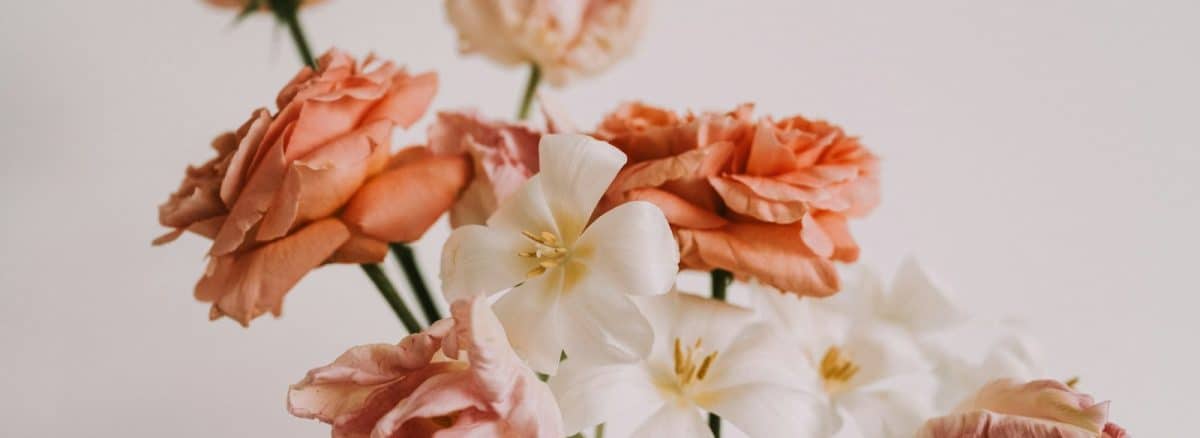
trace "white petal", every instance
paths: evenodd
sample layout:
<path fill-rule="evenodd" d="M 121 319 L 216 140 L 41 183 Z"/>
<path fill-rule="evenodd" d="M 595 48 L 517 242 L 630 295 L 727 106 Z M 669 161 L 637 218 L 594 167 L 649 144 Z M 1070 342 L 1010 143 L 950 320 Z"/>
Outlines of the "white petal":
<path fill-rule="evenodd" d="M 678 272 L 679 256 L 678 248 L 665 218 L 660 210 L 652 204 L 640 201 L 623 204 L 601 216 L 585 230 L 573 249 L 573 267 L 582 264 L 578 277 L 571 287 L 579 289 L 600 290 L 643 295 L 655 295 L 669 292 Z"/>
<path fill-rule="evenodd" d="M 564 318 L 563 322 L 564 348 L 571 359 L 589 363 L 629 362 L 643 358 L 649 353 L 654 337 L 650 324 L 627 296 L 614 290 L 594 291 L 579 290 L 563 296 Z"/>
<path fill-rule="evenodd" d="M 569 357 L 564 363 L 559 373 L 550 379 L 549 384 L 562 411 L 565 433 L 572 434 L 604 422 L 640 422 L 663 403 L 660 392 L 655 388 L 650 376 L 641 364 L 616 364 L 600 366 L 589 366 Z"/>
<path fill-rule="evenodd" d="M 469 225 L 454 229 L 443 248 L 440 275 L 442 286 L 447 302 L 452 302 L 458 299 L 479 294 L 492 294 L 511 287 L 520 282 L 534 265 L 532 259 L 519 257 L 517 253 L 525 249 L 526 243 L 518 233 L 507 233 L 476 225 Z"/>
<path fill-rule="evenodd" d="M 673 403 L 667 403 L 654 413 L 632 434 L 630 438 L 657 438 L 668 437 L 691 438 L 712 438 L 712 433 L 708 428 L 705 418 L 698 410 L 688 405 L 681 405 Z M 778 436 L 792 436 L 790 435 L 774 435 Z"/>
<path fill-rule="evenodd" d="M 890 318 L 907 325 L 912 330 L 923 331 L 943 329 L 966 321 L 966 316 L 962 310 L 957 307 L 944 290 L 937 285 L 927 272 L 923 270 L 915 258 L 909 257 L 903 261 L 892 283 L 892 289 L 881 310 Z"/>
<path fill-rule="evenodd" d="M 806 358 L 790 354 L 793 350 L 783 348 L 786 344 L 785 338 L 778 337 L 770 325 L 762 323 L 751 325 L 740 331 L 739 335 L 720 350 L 706 379 L 702 381 L 702 390 L 708 392 L 720 392 L 727 388 L 763 383 L 782 388 L 788 388 L 815 393 L 824 390 L 816 369 Z"/>
<path fill-rule="evenodd" d="M 584 135 L 570 134 L 543 135 L 539 144 L 540 176 L 543 180 L 543 190 L 560 229 L 560 235 L 569 243 L 579 236 L 603 194 L 626 161 L 624 153 L 609 144 Z"/>
<path fill-rule="evenodd" d="M 652 355 L 656 357 L 672 357 L 674 338 L 678 337 L 685 342 L 692 342 L 696 339 L 702 339 L 706 348 L 724 350 L 755 317 L 754 312 L 731 304 L 685 293 L 673 292 L 664 295 L 652 297 L 638 297 L 635 302 L 653 328 L 655 337 Z"/>
<path fill-rule="evenodd" d="M 820 398 L 812 394 L 780 387 L 765 383 L 759 383 L 728 388 L 718 393 L 710 394 L 700 399 L 704 408 L 717 414 L 752 438 L 765 437 L 805 437 L 828 436 L 831 429 L 830 418 Z"/>
<path fill-rule="evenodd" d="M 514 350 L 535 371 L 550 374 L 554 374 L 558 367 L 563 345 L 562 334 L 562 320 L 557 283 L 561 282 L 561 274 L 553 271 L 527 281 L 513 289 L 499 299 L 493 306 L 496 315 L 503 325 Z"/>
<path fill-rule="evenodd" d="M 515 192 L 501 203 L 498 208 L 487 221 L 487 226 L 498 231 L 505 232 L 519 236 L 522 231 L 537 233 L 548 231 L 557 235 L 561 235 L 543 189 L 544 183 L 540 175 L 535 175 L 528 180 Z"/>

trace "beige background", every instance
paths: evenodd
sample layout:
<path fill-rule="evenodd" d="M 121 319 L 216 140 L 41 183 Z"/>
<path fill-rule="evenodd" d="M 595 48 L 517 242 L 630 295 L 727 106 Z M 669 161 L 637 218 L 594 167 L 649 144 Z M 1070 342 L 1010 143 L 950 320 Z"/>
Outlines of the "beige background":
<path fill-rule="evenodd" d="M 876 214 L 854 226 L 868 259 L 888 268 L 913 250 L 974 310 L 986 316 L 1023 318 L 1043 342 L 1050 370 L 1060 376 L 1080 374 L 1083 388 L 1113 402 L 1112 413 L 1139 437 L 1178 436 L 1200 393 L 1196 269 L 1200 219 L 1197 128 L 1200 72 L 1200 9 L 1194 1 L 921 1 L 893 2 L 661 0 L 655 3 L 651 27 L 635 56 L 605 75 L 556 92 L 582 126 L 590 126 L 621 100 L 640 99 L 667 106 L 723 109 L 754 100 L 763 112 L 827 117 L 859 135 L 885 159 L 885 202 Z M 263 16 L 232 27 L 230 15 L 190 1 L 7 1 L 0 18 L 1 151 L 0 304 L 0 426 L 5 436 L 326 436 L 326 428 L 286 416 L 285 386 L 354 344 L 398 340 L 402 331 L 356 266 L 335 266 L 311 274 L 289 297 L 283 320 L 261 319 L 248 331 L 228 321 L 206 322 L 207 307 L 192 301 L 189 290 L 203 267 L 204 241 L 191 236 L 163 249 L 148 246 L 159 232 L 154 208 L 174 189 L 186 164 L 208 158 L 208 141 L 218 132 L 238 126 L 254 107 L 267 105 L 298 65 L 289 40 Z M 439 1 L 334 0 L 304 16 L 315 46 L 335 44 L 359 54 L 372 50 L 421 70 L 437 69 L 443 76 L 436 108 L 476 106 L 494 117 L 511 115 L 525 71 L 501 69 L 482 60 L 458 58 Z M 427 273 L 433 275 L 443 226 L 420 243 Z M 423 127 L 405 138 L 422 139 Z"/>

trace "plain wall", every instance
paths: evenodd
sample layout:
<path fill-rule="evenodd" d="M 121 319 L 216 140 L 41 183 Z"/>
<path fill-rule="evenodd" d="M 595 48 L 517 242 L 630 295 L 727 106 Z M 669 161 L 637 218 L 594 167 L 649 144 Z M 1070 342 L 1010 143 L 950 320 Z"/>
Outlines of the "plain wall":
<path fill-rule="evenodd" d="M 868 260 L 888 270 L 913 251 L 974 311 L 988 318 L 1019 317 L 1041 341 L 1052 374 L 1082 376 L 1082 389 L 1113 402 L 1112 415 L 1138 437 L 1178 436 L 1200 393 L 1196 269 L 1200 232 L 1199 176 L 1200 4 L 1193 1 L 935 1 L 893 2 L 658 0 L 649 29 L 634 55 L 605 74 L 553 92 L 581 126 L 590 127 L 621 101 L 637 99 L 668 107 L 724 110 L 752 100 L 763 114 L 822 116 L 843 126 L 884 158 L 884 203 L 872 216 L 852 225 Z M 299 66 L 286 32 L 261 15 L 234 26 L 232 15 L 189 0 L 97 1 L 6 2 L 0 15 L 0 105 L 2 225 L 0 239 L 0 423 L 8 436 L 327 436 L 327 427 L 289 417 L 284 408 L 285 387 L 354 344 L 398 341 L 403 331 L 356 266 L 330 266 L 314 272 L 290 293 L 283 319 L 262 318 L 247 331 L 231 321 L 207 322 L 207 306 L 193 301 L 190 290 L 203 268 L 207 241 L 190 235 L 167 247 L 151 248 L 150 240 L 162 232 L 154 209 L 176 188 L 186 164 L 206 161 L 214 135 L 237 127 L 255 107 L 266 106 Z M 433 109 L 477 107 L 490 117 L 511 117 L 526 72 L 459 55 L 439 1 L 332 0 L 303 15 L 315 47 L 339 46 L 359 55 L 372 51 L 420 70 L 438 69 L 442 86 Z M 426 274 L 434 282 L 444 223 L 419 243 Z M 429 118 L 400 138 L 420 142 Z"/>

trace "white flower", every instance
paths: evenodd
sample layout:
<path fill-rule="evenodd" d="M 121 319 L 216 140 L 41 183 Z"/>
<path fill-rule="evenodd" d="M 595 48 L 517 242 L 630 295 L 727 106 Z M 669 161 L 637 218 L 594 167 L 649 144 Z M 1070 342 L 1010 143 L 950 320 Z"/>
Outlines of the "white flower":
<path fill-rule="evenodd" d="M 654 327 L 654 345 L 649 355 L 641 361 L 609 364 L 579 363 L 571 356 L 550 383 L 563 412 L 565 432 L 573 433 L 603 422 L 617 429 L 633 430 L 632 437 L 711 437 L 703 412 L 719 414 L 723 420 L 751 437 L 804 437 L 825 435 L 827 425 L 818 416 L 817 396 L 800 389 L 796 367 L 804 365 L 791 362 L 767 325 L 756 323 L 754 312 L 729 304 L 682 293 L 672 293 L 665 296 L 640 299 L 638 305 Z"/>
<path fill-rule="evenodd" d="M 652 329 L 628 296 L 667 293 L 676 278 L 680 256 L 663 213 L 649 202 L 631 202 L 616 207 L 588 224 L 595 206 L 625 161 L 624 154 L 610 145 L 582 135 L 545 135 L 539 144 L 540 172 L 504 201 L 484 226 L 470 225 L 455 229 L 444 246 L 441 276 L 448 301 L 476 294 L 493 294 L 512 288 L 495 303 L 494 310 L 505 327 L 514 349 L 537 371 L 554 374 L 562 352 L 581 360 L 616 358 L 631 360 L 644 356 L 652 344 Z"/>
<path fill-rule="evenodd" d="M 850 268 L 842 291 L 827 299 L 802 299 L 765 288 L 754 295 L 756 308 L 767 318 L 792 336 L 802 357 L 814 364 L 816 385 L 825 389 L 826 413 L 839 421 L 837 437 L 910 437 L 926 418 L 974 391 L 983 383 L 998 377 L 1030 377 L 1023 371 L 1033 369 L 1032 357 L 1024 343 L 1009 330 L 1003 330 L 998 336 L 973 330 L 982 324 L 963 312 L 914 260 L 910 258 L 903 261 L 889 289 L 872 270 L 859 266 Z M 964 346 L 979 349 L 988 357 L 982 362 L 968 359 Z"/>
<path fill-rule="evenodd" d="M 861 437 L 911 437 L 925 418 L 933 413 L 931 398 L 935 390 L 931 364 L 926 361 L 917 343 L 905 330 L 876 319 L 860 318 L 834 311 L 816 299 L 805 299 L 764 287 L 755 296 L 760 302 L 759 309 L 769 309 L 769 319 L 786 328 L 800 361 L 809 363 L 807 379 L 808 386 L 821 395 L 821 415 L 834 423 L 832 435 L 840 438 Z M 857 290 L 842 290 L 837 296 L 861 292 Z"/>

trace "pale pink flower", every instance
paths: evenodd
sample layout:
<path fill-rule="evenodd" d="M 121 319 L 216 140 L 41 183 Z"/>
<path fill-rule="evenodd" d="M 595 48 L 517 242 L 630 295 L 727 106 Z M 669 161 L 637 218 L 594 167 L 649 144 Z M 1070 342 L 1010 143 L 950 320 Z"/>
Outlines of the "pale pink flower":
<path fill-rule="evenodd" d="M 288 395 L 288 409 L 294 416 L 319 420 L 332 425 L 332 436 L 336 438 L 462 437 L 559 438 L 563 437 L 560 411 L 548 387 L 521 362 L 507 342 L 505 333 L 484 299 L 463 299 L 452 304 L 452 317 L 439 321 L 424 332 L 408 336 L 397 345 L 377 344 L 354 347 L 336 359 L 332 364 L 311 370 L 301 382 L 291 386 Z"/>
<path fill-rule="evenodd" d="M 480 53 L 501 64 L 512 65 L 533 62 L 541 67 L 548 82 L 561 86 L 574 77 L 593 75 L 607 68 L 630 52 L 641 33 L 647 18 L 649 2 L 645 0 L 447 0 L 446 5 L 449 20 L 458 32 L 460 50 L 464 53 Z"/>
<path fill-rule="evenodd" d="M 1128 436 L 1122 428 L 1108 421 L 1109 402 L 1096 402 L 1089 396 L 1076 391 L 1061 382 L 1053 380 L 1037 380 L 1022 384 L 1006 379 L 1000 379 L 986 385 L 974 396 L 963 403 L 949 415 L 929 420 L 917 434 L 918 438 L 1123 438 Z"/>
<path fill-rule="evenodd" d="M 429 147 L 435 155 L 452 156 L 469 156 L 473 162 L 474 175 L 449 212 L 452 227 L 471 224 L 483 224 L 502 202 L 538 171 L 538 144 L 544 132 L 525 124 L 511 123 L 486 119 L 472 111 L 439 112 L 436 122 L 428 129 Z"/>

